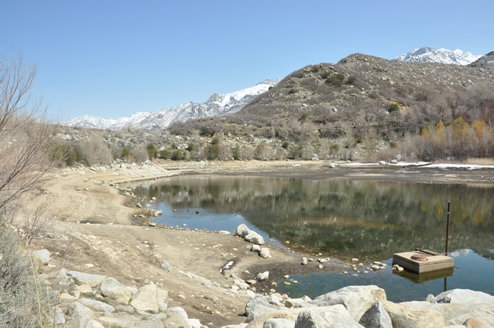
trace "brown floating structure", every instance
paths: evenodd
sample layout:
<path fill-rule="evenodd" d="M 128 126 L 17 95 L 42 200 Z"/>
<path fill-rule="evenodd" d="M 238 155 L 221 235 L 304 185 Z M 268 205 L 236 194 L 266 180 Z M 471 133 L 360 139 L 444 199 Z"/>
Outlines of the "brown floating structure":
<path fill-rule="evenodd" d="M 409 271 L 417 273 L 424 273 L 434 271 L 449 269 L 454 267 L 454 261 L 452 257 L 446 256 L 432 251 L 426 250 L 417 250 L 413 251 L 395 253 L 393 256 L 393 264 L 397 264 L 402 267 Z"/>

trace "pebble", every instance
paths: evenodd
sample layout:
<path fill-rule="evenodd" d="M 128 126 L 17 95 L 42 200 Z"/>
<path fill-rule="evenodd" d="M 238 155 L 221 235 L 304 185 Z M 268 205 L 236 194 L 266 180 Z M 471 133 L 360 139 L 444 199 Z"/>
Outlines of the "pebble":
<path fill-rule="evenodd" d="M 376 264 L 375 264 L 371 266 L 371 269 L 374 271 L 380 270 L 381 268 L 382 267 Z"/>
<path fill-rule="evenodd" d="M 264 271 L 266 272 L 259 273 L 257 274 L 256 279 L 256 280 L 260 281 L 264 281 L 268 279 L 269 277 L 269 271 Z"/>

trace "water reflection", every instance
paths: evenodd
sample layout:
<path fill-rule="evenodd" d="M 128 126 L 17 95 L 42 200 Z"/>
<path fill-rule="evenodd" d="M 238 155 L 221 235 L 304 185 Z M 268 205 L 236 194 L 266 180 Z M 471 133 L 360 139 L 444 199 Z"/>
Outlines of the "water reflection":
<path fill-rule="evenodd" d="M 494 231 L 494 188 L 459 185 L 438 185 L 342 180 L 311 180 L 288 178 L 226 177 L 203 177 L 192 176 L 172 178 L 159 183 L 136 187 L 135 193 L 143 197 L 157 197 L 158 206 L 164 213 L 160 221 L 166 224 L 177 225 L 185 221 L 188 226 L 219 230 L 226 229 L 232 231 L 239 222 L 245 222 L 262 230 L 265 234 L 284 242 L 289 241 L 291 247 L 347 258 L 356 257 L 366 260 L 386 259 L 391 257 L 393 252 L 421 248 L 443 251 L 447 202 L 451 200 L 450 250 L 471 249 L 485 257 L 493 259 Z"/>
<path fill-rule="evenodd" d="M 281 292 L 285 292 L 294 297 L 299 297 L 306 295 L 313 297 L 350 285 L 363 285 L 374 284 L 386 290 L 386 295 L 389 300 L 397 302 L 415 300 L 425 300 L 428 294 L 438 295 L 446 289 L 463 288 L 482 291 L 494 295 L 494 285 L 492 281 L 492 274 L 494 270 L 494 261 L 485 258 L 470 250 L 452 253 L 455 261 L 454 275 L 450 276 L 446 271 L 447 277 L 428 275 L 413 275 L 404 280 L 402 274 L 397 274 L 389 270 L 381 270 L 364 274 L 360 273 L 356 277 L 350 274 L 344 274 L 336 272 L 324 273 L 313 273 L 305 275 L 294 275 L 289 278 L 297 280 L 299 284 L 284 285 L 281 281 L 278 285 Z M 384 261 L 388 266 L 392 264 L 390 259 Z"/>

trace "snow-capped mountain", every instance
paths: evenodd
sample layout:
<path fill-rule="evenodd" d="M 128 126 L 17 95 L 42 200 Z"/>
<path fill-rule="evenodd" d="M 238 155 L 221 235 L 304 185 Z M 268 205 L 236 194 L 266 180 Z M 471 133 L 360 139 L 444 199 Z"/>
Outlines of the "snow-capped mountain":
<path fill-rule="evenodd" d="M 159 110 L 152 112 L 142 112 L 136 113 L 129 117 L 110 119 L 85 115 L 62 123 L 67 126 L 115 130 L 123 128 L 149 129 L 158 128 L 165 128 L 175 122 L 183 122 L 194 119 L 223 115 L 233 113 L 238 111 L 249 102 L 252 98 L 265 92 L 271 87 L 277 84 L 280 80 L 266 80 L 259 83 L 254 86 L 227 94 L 220 94 L 214 93 L 206 102 L 202 103 L 189 102 L 167 109 Z"/>
<path fill-rule="evenodd" d="M 396 58 L 397 60 L 411 62 L 433 62 L 447 64 L 468 65 L 476 60 L 482 56 L 475 55 L 469 52 L 458 49 L 452 51 L 444 48 L 436 49 L 431 48 L 427 47 L 422 48 L 418 48 L 408 53 L 402 55 Z"/>

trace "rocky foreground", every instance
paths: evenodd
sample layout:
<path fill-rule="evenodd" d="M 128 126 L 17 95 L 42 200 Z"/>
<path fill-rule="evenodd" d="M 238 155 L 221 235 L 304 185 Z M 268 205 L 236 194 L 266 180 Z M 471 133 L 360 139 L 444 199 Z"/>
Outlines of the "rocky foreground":
<path fill-rule="evenodd" d="M 474 327 L 494 327 L 494 297 L 482 292 L 460 289 L 456 289 L 442 293 L 437 296 L 429 295 L 425 301 L 418 301 L 398 303 L 387 301 L 385 290 L 370 284 L 369 286 L 349 286 L 320 296 L 312 300 L 308 297 L 293 299 L 285 295 L 274 293 L 266 295 L 251 293 L 245 308 L 246 323 L 222 327 L 227 328 L 309 328 L 324 327 L 411 328 L 443 327 L 447 328 Z M 189 318 L 185 310 L 178 306 L 170 306 L 168 291 L 150 282 L 138 287 L 124 285 L 114 278 L 84 272 L 55 268 L 50 263 L 50 254 L 46 249 L 32 253 L 38 262 L 46 268 L 41 277 L 48 288 L 58 289 L 60 302 L 55 311 L 55 323 L 57 327 L 98 328 L 142 327 L 149 328 L 193 328 L 208 327 L 197 319 Z"/>

